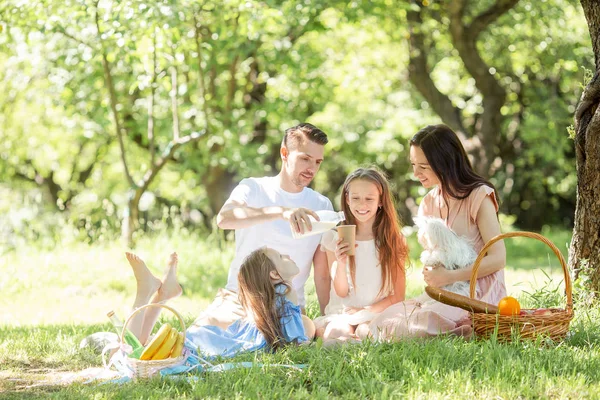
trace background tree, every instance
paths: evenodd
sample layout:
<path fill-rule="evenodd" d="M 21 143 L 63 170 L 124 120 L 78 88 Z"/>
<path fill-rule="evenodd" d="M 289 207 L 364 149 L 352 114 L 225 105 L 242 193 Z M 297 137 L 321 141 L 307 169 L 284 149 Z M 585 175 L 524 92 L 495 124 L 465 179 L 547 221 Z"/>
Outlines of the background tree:
<path fill-rule="evenodd" d="M 79 102 L 103 114 L 107 136 L 116 138 L 123 179 L 127 200 L 121 213 L 123 237 L 131 244 L 139 216 L 140 202 L 168 161 L 174 161 L 193 174 L 196 185 L 203 189 L 206 202 L 198 206 L 206 226 L 211 227 L 212 218 L 220 208 L 234 184 L 235 172 L 249 160 L 268 153 L 266 169 L 274 170 L 277 158 L 271 148 L 260 152 L 269 135 L 280 138 L 280 127 L 269 130 L 268 113 L 280 99 L 273 99 L 266 95 L 268 81 L 278 78 L 281 86 L 285 85 L 285 70 L 290 62 L 301 63 L 286 78 L 302 79 L 307 77 L 302 65 L 310 68 L 310 63 L 300 60 L 296 52 L 289 54 L 296 41 L 306 33 L 319 27 L 317 16 L 322 7 L 317 3 L 298 8 L 293 2 L 281 3 L 276 10 L 265 3 L 232 0 L 220 4 L 189 2 L 148 3 L 139 1 L 125 2 L 100 1 L 62 4 L 40 1 L 8 9 L 7 13 L 26 36 L 41 32 L 53 40 L 52 53 L 67 54 L 66 58 L 77 61 L 63 64 L 64 72 L 69 78 L 65 86 L 80 87 Z M 300 120 L 312 107 L 312 101 L 299 101 L 295 99 L 284 102 L 294 110 L 292 115 Z M 55 182 L 35 172 L 30 179 L 45 182 L 56 199 L 58 190 Z M 182 203 L 169 198 L 172 191 L 167 190 L 165 196 L 155 196 L 170 205 Z M 177 155 L 179 146 L 197 141 L 189 151 Z M 252 164 L 253 170 L 265 160 Z M 64 103 L 73 101 L 63 97 Z M 49 19 L 45 15 L 57 16 Z"/>
<path fill-rule="evenodd" d="M 491 178 L 500 191 L 503 203 L 502 210 L 515 216 L 518 223 L 531 229 L 538 229 L 551 221 L 570 221 L 574 206 L 572 195 L 574 190 L 573 169 L 565 160 L 572 159 L 574 155 L 567 139 L 547 132 L 557 132 L 567 121 L 569 110 L 574 107 L 574 100 L 568 96 L 563 83 L 574 78 L 577 68 L 571 61 L 575 47 L 567 48 L 561 44 L 580 40 L 563 32 L 556 23 L 573 11 L 574 5 L 569 2 L 536 2 L 509 0 L 498 0 L 474 3 L 464 1 L 440 2 L 414 1 L 406 16 L 409 32 L 409 52 L 408 77 L 425 101 L 424 105 L 431 109 L 462 137 L 478 171 Z M 558 46 L 549 47 L 549 43 L 562 43 Z M 551 140 L 548 146 L 539 140 Z"/>
<path fill-rule="evenodd" d="M 591 289 L 600 292 L 600 161 L 600 112 L 598 107 L 600 102 L 600 5 L 597 1 L 589 0 L 582 0 L 581 2 L 587 21 L 595 59 L 595 70 L 593 76 L 585 88 L 575 114 L 574 136 L 576 153 L 577 169 L 577 206 L 575 214 L 575 224 L 569 254 L 569 265 L 572 270 L 589 274 Z"/>
<path fill-rule="evenodd" d="M 408 224 L 425 190 L 413 179 L 407 155 L 407 140 L 424 125 L 445 122 L 462 131 L 474 157 L 500 190 L 503 215 L 523 229 L 538 230 L 549 224 L 572 227 L 577 179 L 572 145 L 563 133 L 574 112 L 583 74 L 576 60 L 592 59 L 580 5 L 573 0 L 452 2 L 334 1 L 195 1 L 29 0 L 0 2 L 0 63 L 0 90 L 7 95 L 0 97 L 0 213 L 11 216 L 2 229 L 16 238 L 19 229 L 37 237 L 60 239 L 74 231 L 78 240 L 105 240 L 120 232 L 141 234 L 177 225 L 206 234 L 213 226 L 213 218 L 232 188 L 242 177 L 274 174 L 278 168 L 281 133 L 287 127 L 308 119 L 329 133 L 326 161 L 312 186 L 334 200 L 347 173 L 361 164 L 378 164 L 390 175 L 399 202 L 399 211 Z"/>

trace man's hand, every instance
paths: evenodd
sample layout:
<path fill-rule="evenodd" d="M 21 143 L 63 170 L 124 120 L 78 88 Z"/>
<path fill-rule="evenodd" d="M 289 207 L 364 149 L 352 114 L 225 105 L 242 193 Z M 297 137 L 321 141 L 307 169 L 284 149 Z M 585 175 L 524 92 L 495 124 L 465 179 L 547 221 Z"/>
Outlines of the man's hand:
<path fill-rule="evenodd" d="M 310 220 L 309 215 L 314 217 L 318 221 L 320 220 L 317 214 L 313 211 L 309 209 L 305 208 L 295 208 L 291 209 L 286 209 L 283 213 L 283 218 L 289 222 L 292 229 L 296 232 L 302 234 L 306 232 L 312 230 L 312 225 Z"/>

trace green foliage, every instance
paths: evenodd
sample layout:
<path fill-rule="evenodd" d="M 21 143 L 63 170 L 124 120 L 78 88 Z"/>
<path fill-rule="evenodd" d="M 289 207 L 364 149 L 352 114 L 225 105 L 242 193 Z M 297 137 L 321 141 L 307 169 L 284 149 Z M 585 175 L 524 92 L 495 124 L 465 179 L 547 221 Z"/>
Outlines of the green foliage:
<path fill-rule="evenodd" d="M 583 82 L 581 86 L 584 90 L 591 81 L 592 81 L 594 74 L 593 70 L 589 69 L 584 66 L 583 69 L 584 73 Z"/>
<path fill-rule="evenodd" d="M 526 308 L 534 309 L 552 307 L 565 307 L 566 300 L 564 290 L 564 279 L 559 282 L 555 282 L 552 277 L 550 277 L 546 271 L 543 271 L 546 279 L 541 288 L 530 291 L 523 291 L 523 296 L 521 296 L 521 304 Z"/>
<path fill-rule="evenodd" d="M 98 231 L 103 223 L 112 236 L 118 234 L 131 189 L 124 172 L 103 60 L 105 53 L 114 88 L 118 117 L 124 129 L 124 153 L 133 181 L 138 182 L 177 135 L 201 134 L 199 142 L 180 147 L 148 189 L 143 199 L 143 230 L 162 219 L 162 207 L 177 207 L 183 215 L 194 212 L 193 225 L 207 227 L 235 183 L 243 177 L 277 173 L 282 130 L 305 119 L 323 128 L 331 136 L 321 174 L 317 175 L 314 187 L 334 199 L 346 174 L 361 164 L 377 164 L 387 172 L 394 185 L 400 212 L 407 220 L 411 213 L 405 205 L 417 204 L 425 192 L 413 179 L 408 162 L 407 141 L 421 126 L 441 122 L 408 82 L 407 2 L 244 1 L 206 2 L 190 1 L 150 3 L 144 1 L 110 2 L 74 1 L 7 1 L 2 3 L 0 25 L 5 28 L 0 37 L 0 90 L 7 95 L 0 98 L 0 175 L 5 189 L 36 198 L 36 217 L 48 212 L 66 212 L 75 229 L 87 226 Z M 584 18 L 578 5 L 568 0 L 522 1 L 480 35 L 478 49 L 507 93 L 507 103 L 502 111 L 506 119 L 499 141 L 501 148 L 493 179 L 503 199 L 502 212 L 517 216 L 517 225 L 536 230 L 545 224 L 570 225 L 574 206 L 576 175 L 572 142 L 560 131 L 571 123 L 582 80 L 590 78 L 585 66 L 593 64 Z M 467 124 L 473 124 L 484 105 L 482 97 L 452 44 L 444 2 L 425 2 L 422 30 L 432 50 L 428 55 L 433 80 L 463 113 Z M 467 22 L 493 2 L 470 3 L 465 16 Z M 6 202 L 0 208 L 17 212 L 20 208 Z M 154 129 L 149 137 L 151 97 Z M 109 234 L 88 233 L 89 241 Z M 178 119 L 173 119 L 175 103 Z"/>
<path fill-rule="evenodd" d="M 580 92 L 579 83 L 582 79 L 587 65 L 593 65 L 593 54 L 587 38 L 587 24 L 580 17 L 580 5 L 576 2 L 561 0 L 549 0 L 544 2 L 522 1 L 482 32 L 477 42 L 479 54 L 489 67 L 489 72 L 507 92 L 506 102 L 501 111 L 505 121 L 498 138 L 498 158 L 494 161 L 492 181 L 498 189 L 503 203 L 502 210 L 517 217 L 517 224 L 531 230 L 539 230 L 545 224 L 571 225 L 575 206 L 576 175 L 573 143 L 560 132 L 571 123 Z M 432 67 L 431 76 L 442 92 L 447 94 L 457 108 L 461 110 L 467 128 L 472 130 L 485 106 L 483 97 L 473 78 L 468 74 L 450 38 L 448 8 L 443 2 L 436 2 L 425 8 L 426 20 L 421 27 L 432 50 L 428 56 Z M 467 23 L 493 4 L 487 1 L 470 4 L 464 9 Z M 566 33 L 562 27 L 563 23 L 571 27 Z"/>
<path fill-rule="evenodd" d="M 574 126 L 575 125 L 570 125 L 567 127 L 567 131 L 569 139 L 574 140 L 576 137 L 576 132 Z"/>

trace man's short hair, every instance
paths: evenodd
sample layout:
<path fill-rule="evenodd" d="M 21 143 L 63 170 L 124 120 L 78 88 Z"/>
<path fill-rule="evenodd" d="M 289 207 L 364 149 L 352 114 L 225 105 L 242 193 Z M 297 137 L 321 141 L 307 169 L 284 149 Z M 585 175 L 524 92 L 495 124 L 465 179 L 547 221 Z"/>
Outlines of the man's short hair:
<path fill-rule="evenodd" d="M 307 139 L 317 144 L 324 145 L 328 143 L 327 135 L 321 130 L 312 124 L 306 123 L 301 123 L 299 125 L 286 129 L 282 143 L 282 146 L 289 148 L 295 148 L 300 141 Z"/>

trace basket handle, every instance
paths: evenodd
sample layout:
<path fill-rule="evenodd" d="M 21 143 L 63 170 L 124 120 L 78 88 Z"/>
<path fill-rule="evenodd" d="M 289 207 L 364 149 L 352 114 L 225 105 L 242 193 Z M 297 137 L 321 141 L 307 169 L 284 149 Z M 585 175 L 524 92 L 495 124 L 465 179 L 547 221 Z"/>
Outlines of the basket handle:
<path fill-rule="evenodd" d="M 470 297 L 475 300 L 475 295 L 477 276 L 478 271 L 481 262 L 487 253 L 487 250 L 495 243 L 506 238 L 517 237 L 529 237 L 541 241 L 551 248 L 551 249 L 557 257 L 563 269 L 564 275 L 566 298 L 567 296 L 566 311 L 571 312 L 573 308 L 572 293 L 572 286 L 568 268 L 563 256 L 557 247 L 553 243 L 543 236 L 537 233 L 522 231 L 517 231 L 500 234 L 490 239 L 480 251 L 477 258 L 474 263 L 472 269 L 472 273 L 470 283 Z"/>
<path fill-rule="evenodd" d="M 186 337 L 186 327 L 182 317 L 175 309 L 171 307 L 164 304 L 158 303 L 150 303 L 133 310 L 130 314 L 123 325 L 123 328 L 120 337 L 120 342 L 123 343 L 125 342 L 124 338 L 126 330 L 128 325 L 132 319 L 138 312 L 147 308 L 155 307 L 159 307 L 164 308 L 172 312 L 178 319 L 181 326 L 184 337 L 184 344 Z"/>

